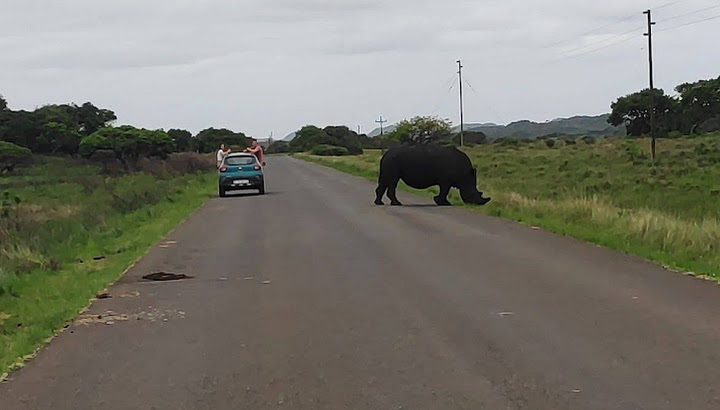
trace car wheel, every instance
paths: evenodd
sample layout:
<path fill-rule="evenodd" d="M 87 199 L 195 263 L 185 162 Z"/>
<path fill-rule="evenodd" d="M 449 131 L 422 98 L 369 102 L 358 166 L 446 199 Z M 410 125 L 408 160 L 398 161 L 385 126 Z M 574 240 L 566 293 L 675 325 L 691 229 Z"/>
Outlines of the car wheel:
<path fill-rule="evenodd" d="M 219 187 L 219 197 L 221 197 L 221 198 L 226 196 L 226 191 L 221 187 Z"/>
<path fill-rule="evenodd" d="M 259 188 L 259 193 L 260 195 L 264 195 L 265 193 L 265 187 L 264 182 Z"/>

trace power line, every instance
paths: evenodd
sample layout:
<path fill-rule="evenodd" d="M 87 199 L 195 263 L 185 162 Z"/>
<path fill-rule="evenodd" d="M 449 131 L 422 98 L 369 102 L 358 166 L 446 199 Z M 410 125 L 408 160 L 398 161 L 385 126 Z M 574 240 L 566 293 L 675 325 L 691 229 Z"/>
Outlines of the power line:
<path fill-rule="evenodd" d="M 689 0 L 679 0 L 675 1 L 669 2 L 659 6 L 654 7 L 651 9 L 656 9 L 654 10 L 660 9 L 678 4 L 688 2 L 686 1 L 691 1 Z"/>
<path fill-rule="evenodd" d="M 665 19 L 660 21 L 662 23 L 675 20 L 681 18 L 696 14 L 707 11 L 715 9 L 720 8 L 720 4 L 708 7 L 698 10 L 682 14 Z"/>
<path fill-rule="evenodd" d="M 601 50 L 626 42 L 634 38 L 635 37 L 621 38 L 628 35 L 643 30 L 641 29 L 634 29 L 606 39 L 601 40 L 567 51 L 553 62 L 569 59 L 594 53 Z M 720 18 L 720 15 L 711 17 L 657 30 L 654 31 L 661 32 L 675 29 L 712 20 Z M 670 21 L 702 12 L 718 8 L 720 8 L 720 5 L 715 5 L 713 6 L 671 17 L 662 21 Z M 584 52 L 574 53 L 575 52 L 584 50 L 588 47 L 597 44 L 608 42 L 608 41 L 612 41 L 612 42 L 601 47 L 593 48 Z M 689 0 L 682 0 L 680 1 L 671 2 L 657 8 L 666 7 L 687 1 Z M 617 41 L 613 41 L 611 40 L 620 39 Z"/>
<path fill-rule="evenodd" d="M 569 40 L 562 40 L 543 47 L 543 49 L 552 48 L 574 41 L 575 38 L 580 37 L 586 36 L 607 28 L 613 27 L 617 25 L 625 22 L 632 19 L 637 18 L 637 14 L 635 13 L 628 15 L 615 19 L 611 22 L 579 34 L 573 36 L 573 38 Z M 691 0 L 679 0 L 675 1 L 671 1 L 652 8 L 655 9 L 659 9 L 668 7 L 676 5 L 682 3 L 684 3 Z"/>
<path fill-rule="evenodd" d="M 447 92 L 450 92 L 454 87 L 457 82 L 457 77 L 455 77 L 452 83 L 448 89 L 447 88 Z"/>
<path fill-rule="evenodd" d="M 638 32 L 643 30 L 643 28 L 635 28 L 635 29 L 624 32 L 616 35 L 612 37 L 601 40 L 595 41 L 573 49 L 566 51 L 562 53 L 561 57 L 566 56 L 573 55 L 574 52 L 581 51 L 586 49 L 591 46 L 598 44 L 605 43 L 612 40 L 626 36 L 633 33 Z M 582 55 L 586 53 L 582 53 L 577 55 Z M 598 49 L 606 48 L 607 47 L 602 47 Z"/>
<path fill-rule="evenodd" d="M 633 14 L 622 18 L 613 22 L 596 28 L 576 35 L 574 36 L 573 40 L 565 40 L 554 43 L 543 47 L 544 49 L 557 47 L 558 46 L 573 41 L 577 37 L 583 37 L 594 33 L 606 28 L 609 28 L 634 18 L 636 18 L 636 14 Z"/>
<path fill-rule="evenodd" d="M 472 86 L 467 80 L 466 78 L 464 81 L 464 82 L 474 93 L 479 94 Z"/>
<path fill-rule="evenodd" d="M 686 23 L 669 27 L 661 29 L 662 30 L 657 30 L 657 32 L 663 32 L 676 29 L 693 25 L 713 20 L 720 18 L 720 15 L 715 15 L 717 16 L 714 16 Z"/>

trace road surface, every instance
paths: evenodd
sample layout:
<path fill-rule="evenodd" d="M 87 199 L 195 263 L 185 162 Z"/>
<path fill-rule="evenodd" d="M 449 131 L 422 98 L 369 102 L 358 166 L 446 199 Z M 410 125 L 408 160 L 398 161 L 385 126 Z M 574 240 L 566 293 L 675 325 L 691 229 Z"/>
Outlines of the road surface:
<path fill-rule="evenodd" d="M 362 180 L 290 158 L 269 158 L 266 195 L 213 199 L 156 247 L 110 290 L 112 298 L 95 301 L 88 314 L 53 341 L 35 360 L 0 386 L 0 409 L 434 409 L 720 409 L 720 365 L 720 288 L 714 284 L 672 273 L 635 258 L 462 209 L 430 207 L 431 199 L 399 194 L 409 206 L 398 208 L 372 206 L 374 185 Z M 194 278 L 171 282 L 143 282 L 142 275 L 159 271 L 188 274 Z"/>

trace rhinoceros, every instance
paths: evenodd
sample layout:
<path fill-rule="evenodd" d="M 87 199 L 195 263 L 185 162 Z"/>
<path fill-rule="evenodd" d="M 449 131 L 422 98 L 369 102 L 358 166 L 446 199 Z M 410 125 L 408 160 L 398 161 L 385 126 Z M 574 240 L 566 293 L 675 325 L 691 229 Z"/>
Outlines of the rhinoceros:
<path fill-rule="evenodd" d="M 401 180 L 411 187 L 418 189 L 425 189 L 439 184 L 440 190 L 439 195 L 434 197 L 435 203 L 440 206 L 446 206 L 451 205 L 447 198 L 448 193 L 452 187 L 458 188 L 462 199 L 464 203 L 483 205 L 490 201 L 490 197 L 483 197 L 483 193 L 477 190 L 476 183 L 476 171 L 467 155 L 456 148 L 431 144 L 409 146 L 401 146 L 390 149 L 383 156 L 380 162 L 380 169 L 375 205 L 383 205 L 382 199 L 386 192 L 391 204 L 397 206 L 401 205 L 396 196 L 397 183 Z"/>

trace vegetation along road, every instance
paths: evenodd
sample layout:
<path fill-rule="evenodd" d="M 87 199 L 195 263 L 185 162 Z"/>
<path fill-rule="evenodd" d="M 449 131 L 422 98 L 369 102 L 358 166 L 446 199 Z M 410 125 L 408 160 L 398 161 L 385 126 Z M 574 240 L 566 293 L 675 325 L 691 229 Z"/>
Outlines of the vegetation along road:
<path fill-rule="evenodd" d="M 0 386 L 0 409 L 188 409 L 192 408 L 395 409 L 695 409 L 720 407 L 720 368 L 714 347 L 720 342 L 717 314 L 720 309 L 720 289 L 712 283 L 673 273 L 635 257 L 460 208 L 437 208 L 425 197 L 401 193 L 406 208 L 377 207 L 372 204 L 373 183 L 291 157 L 275 157 L 267 162 L 267 195 L 214 198 L 156 246 L 122 278 L 24 368 L 11 373 L 8 381 Z M 152 282 L 141 278 L 152 272 L 182 273 L 191 276 L 178 281 Z"/>

